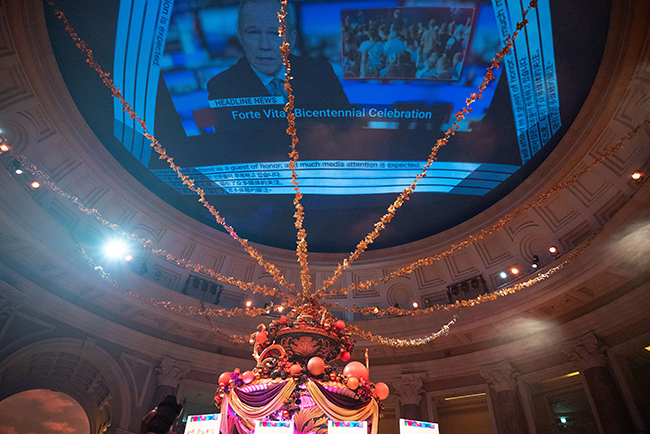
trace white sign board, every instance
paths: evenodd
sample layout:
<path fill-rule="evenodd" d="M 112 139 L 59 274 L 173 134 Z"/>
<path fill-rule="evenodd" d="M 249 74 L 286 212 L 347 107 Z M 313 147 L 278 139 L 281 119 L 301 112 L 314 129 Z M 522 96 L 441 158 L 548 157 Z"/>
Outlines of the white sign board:
<path fill-rule="evenodd" d="M 400 434 L 439 434 L 438 424 L 434 423 L 426 422 L 404 419 L 400 419 L 400 423 L 399 426 L 400 430 Z"/>
<path fill-rule="evenodd" d="M 292 420 L 288 421 L 256 421 L 254 432 L 254 434 L 293 434 L 293 421 Z"/>
<path fill-rule="evenodd" d="M 210 414 L 206 415 L 191 415 L 187 417 L 184 434 L 219 434 L 221 414 Z"/>
<path fill-rule="evenodd" d="M 328 434 L 367 434 L 367 421 L 338 421 L 328 420 Z"/>

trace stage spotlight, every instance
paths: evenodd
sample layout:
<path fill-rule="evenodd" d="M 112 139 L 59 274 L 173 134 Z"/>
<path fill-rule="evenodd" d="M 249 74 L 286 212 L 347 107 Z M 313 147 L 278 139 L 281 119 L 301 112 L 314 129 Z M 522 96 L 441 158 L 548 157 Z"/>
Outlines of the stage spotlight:
<path fill-rule="evenodd" d="M 539 257 L 537 255 L 533 255 L 533 259 L 531 264 L 532 268 L 537 269 L 540 265 Z"/>
<path fill-rule="evenodd" d="M 636 181 L 638 181 L 642 178 L 643 174 L 643 173 L 639 171 L 635 171 L 631 176 L 632 179 Z"/>
<path fill-rule="evenodd" d="M 0 143 L 0 152 L 6 152 L 10 150 L 10 148 L 6 143 L 2 143 L 1 145 Z"/>
<path fill-rule="evenodd" d="M 514 267 L 512 267 L 510 271 L 514 276 L 515 274 L 515 276 L 519 274 L 520 270 L 518 268 Z"/>
<path fill-rule="evenodd" d="M 552 247 L 549 247 L 549 252 L 553 255 L 557 254 L 558 253 L 558 249 L 554 246 L 550 246 Z"/>
<path fill-rule="evenodd" d="M 284 307 L 284 306 L 278 306 L 277 311 L 281 313 L 282 311 L 283 313 Z"/>
<path fill-rule="evenodd" d="M 127 254 L 124 258 L 125 261 L 128 262 L 132 261 L 133 259 L 133 255 L 129 254 Z"/>
<path fill-rule="evenodd" d="M 24 173 L 22 164 L 19 160 L 15 159 L 12 163 L 12 169 L 13 169 L 15 173 L 19 175 Z"/>
<path fill-rule="evenodd" d="M 503 271 L 504 272 L 500 272 L 499 276 L 501 277 L 499 278 L 506 279 L 507 277 L 507 273 Z"/>
<path fill-rule="evenodd" d="M 412 304 L 413 308 L 416 309 L 419 307 L 419 303 L 414 301 Z"/>
<path fill-rule="evenodd" d="M 251 307 L 253 303 L 251 300 L 247 300 L 245 304 L 246 307 Z"/>
<path fill-rule="evenodd" d="M 38 189 L 40 187 L 40 183 L 36 181 L 34 181 L 30 183 L 30 187 L 33 189 Z"/>
<path fill-rule="evenodd" d="M 117 239 L 115 239 L 110 241 L 105 245 L 104 250 L 105 254 L 109 257 L 114 258 L 118 258 L 126 256 L 127 247 L 124 241 Z"/>

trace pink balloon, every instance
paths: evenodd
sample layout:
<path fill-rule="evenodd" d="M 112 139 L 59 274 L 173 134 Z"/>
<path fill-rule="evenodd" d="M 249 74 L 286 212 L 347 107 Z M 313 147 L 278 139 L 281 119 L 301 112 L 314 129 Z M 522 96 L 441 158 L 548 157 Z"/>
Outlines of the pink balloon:
<path fill-rule="evenodd" d="M 290 367 L 289 372 L 291 375 L 295 375 L 300 373 L 302 371 L 302 367 L 298 364 L 295 364 Z"/>
<path fill-rule="evenodd" d="M 383 400 L 387 398 L 389 395 L 389 390 L 388 386 L 384 383 L 380 382 L 375 384 L 375 392 L 379 400 Z"/>
<path fill-rule="evenodd" d="M 229 372 L 225 372 L 221 374 L 218 381 L 221 386 L 223 386 L 229 384 L 231 380 L 230 375 L 231 373 Z"/>
<path fill-rule="evenodd" d="M 325 363 L 323 359 L 319 357 L 312 357 L 308 362 L 307 367 L 310 373 L 315 376 L 320 376 L 318 375 L 324 374 L 323 373 L 325 369 Z"/>
<path fill-rule="evenodd" d="M 345 328 L 345 323 L 341 320 L 337 320 L 334 324 L 334 325 L 337 329 L 342 330 Z"/>
<path fill-rule="evenodd" d="M 359 386 L 359 380 L 355 377 L 349 377 L 347 381 L 347 387 L 352 390 L 356 390 Z"/>
<path fill-rule="evenodd" d="M 343 376 L 351 376 L 368 381 L 369 377 L 368 371 L 362 363 L 355 361 L 348 363 L 345 367 L 343 371 Z"/>
<path fill-rule="evenodd" d="M 250 383 L 254 380 L 255 376 L 255 375 L 253 372 L 249 371 L 245 371 L 241 376 L 245 384 L 249 384 Z"/>

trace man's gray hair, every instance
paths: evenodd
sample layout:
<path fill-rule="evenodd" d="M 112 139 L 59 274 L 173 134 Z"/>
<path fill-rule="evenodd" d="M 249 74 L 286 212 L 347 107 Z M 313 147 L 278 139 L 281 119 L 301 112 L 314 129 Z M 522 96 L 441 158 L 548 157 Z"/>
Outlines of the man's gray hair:
<path fill-rule="evenodd" d="M 248 3 L 254 3 L 271 2 L 276 3 L 281 7 L 281 0 L 241 0 L 238 7 L 238 17 L 237 28 L 240 33 L 242 29 L 242 20 L 243 10 L 244 6 Z M 287 10 L 286 23 L 288 34 L 296 29 L 295 16 L 295 9 L 291 3 L 287 3 Z M 279 27 L 279 21 L 278 24 Z"/>

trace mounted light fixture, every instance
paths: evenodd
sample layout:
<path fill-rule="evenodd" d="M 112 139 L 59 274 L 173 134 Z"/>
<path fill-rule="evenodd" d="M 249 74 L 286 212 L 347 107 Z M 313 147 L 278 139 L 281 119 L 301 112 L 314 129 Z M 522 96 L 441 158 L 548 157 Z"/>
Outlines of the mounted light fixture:
<path fill-rule="evenodd" d="M 533 255 L 533 257 L 531 265 L 532 268 L 535 269 L 539 268 L 541 264 L 540 265 L 540 261 L 538 255 Z"/>
<path fill-rule="evenodd" d="M 40 187 L 40 183 L 38 181 L 34 181 L 30 183 L 30 187 L 33 189 L 38 189 Z"/>
<path fill-rule="evenodd" d="M 631 178 L 636 181 L 640 181 L 643 176 L 643 174 L 642 172 L 637 170 L 633 174 L 632 172 Z"/>
<path fill-rule="evenodd" d="M 12 163 L 12 168 L 14 172 L 15 173 L 19 175 L 24 173 L 22 164 L 19 160 L 15 159 L 14 159 Z"/>

